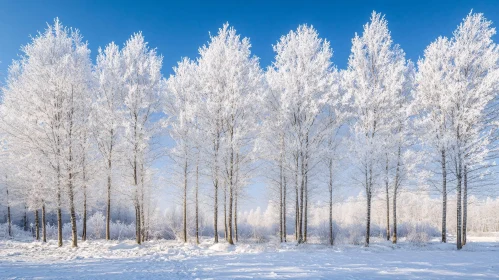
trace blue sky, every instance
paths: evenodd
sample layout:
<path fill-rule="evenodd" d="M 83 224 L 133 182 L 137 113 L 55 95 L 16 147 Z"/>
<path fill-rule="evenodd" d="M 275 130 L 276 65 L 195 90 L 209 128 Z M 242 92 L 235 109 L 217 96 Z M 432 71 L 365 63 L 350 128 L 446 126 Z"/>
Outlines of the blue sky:
<path fill-rule="evenodd" d="M 249 1 L 150 1 L 146 0 L 136 1 L 97 1 L 93 0 L 79 1 L 19 0 L 13 1 L 1 0 L 0 7 L 0 80 L 4 78 L 8 64 L 20 53 L 19 47 L 29 42 L 29 36 L 44 29 L 47 22 L 51 23 L 55 17 L 59 17 L 63 24 L 80 29 L 84 37 L 88 41 L 94 57 L 99 46 L 103 46 L 112 41 L 122 45 L 133 32 L 142 31 L 150 45 L 156 48 L 164 57 L 163 73 L 169 76 L 172 67 L 184 56 L 195 57 L 200 46 L 209 40 L 208 32 L 216 33 L 218 28 L 227 21 L 236 28 L 239 33 L 251 39 L 253 53 L 261 58 L 262 67 L 269 65 L 274 55 L 271 47 L 281 36 L 303 23 L 313 24 L 321 36 L 330 40 L 334 53 L 333 62 L 341 68 L 346 67 L 353 34 L 362 31 L 362 25 L 368 21 L 372 10 L 386 14 L 394 41 L 400 44 L 410 58 L 414 60 L 421 56 L 425 47 L 440 35 L 449 36 L 462 19 L 472 9 L 477 12 L 484 12 L 485 16 L 495 22 L 499 22 L 499 1 L 316 1 L 312 0 L 304 1 Z"/>
<path fill-rule="evenodd" d="M 133 32 L 142 31 L 146 39 L 164 57 L 163 74 L 168 76 L 179 59 L 185 56 L 193 58 L 197 56 L 198 48 L 209 40 L 209 32 L 215 33 L 226 21 L 234 26 L 241 35 L 251 39 L 253 54 L 261 58 L 261 64 L 264 68 L 270 64 L 274 56 L 272 46 L 280 37 L 301 24 L 306 23 L 313 25 L 318 31 L 320 36 L 329 40 L 334 52 L 333 62 L 340 68 L 346 68 L 352 38 L 356 32 L 362 32 L 362 27 L 369 19 L 371 12 L 375 10 L 386 15 L 394 42 L 400 44 L 410 59 L 417 60 L 423 53 L 426 46 L 440 35 L 451 36 L 453 31 L 460 22 L 471 10 L 484 13 L 486 17 L 494 22 L 499 24 L 499 1 L 364 1 L 270 1 L 150 1 L 146 0 L 136 1 L 96 1 L 92 0 L 80 1 L 44 1 L 0 0 L 0 84 L 4 81 L 8 66 L 20 53 L 20 46 L 30 42 L 30 36 L 44 30 L 47 23 L 52 23 L 55 17 L 59 17 L 64 25 L 80 29 L 81 33 L 88 42 L 94 58 L 99 46 L 104 46 L 112 41 L 122 45 Z M 252 206 L 264 206 L 266 202 L 264 187 L 261 182 L 253 186 L 250 193 L 254 198 L 250 201 Z"/>

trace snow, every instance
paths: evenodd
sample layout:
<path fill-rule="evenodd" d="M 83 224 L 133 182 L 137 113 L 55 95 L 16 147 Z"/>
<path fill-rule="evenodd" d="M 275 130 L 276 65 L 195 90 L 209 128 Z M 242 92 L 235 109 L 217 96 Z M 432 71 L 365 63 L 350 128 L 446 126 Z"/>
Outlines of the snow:
<path fill-rule="evenodd" d="M 281 278 L 310 279 L 384 279 L 389 278 L 418 279 L 439 279 L 443 278 L 462 279 L 499 279 L 499 237 L 488 237 L 470 238 L 470 242 L 460 251 L 455 251 L 455 244 L 442 244 L 436 241 L 420 246 L 406 242 L 396 245 L 378 240 L 368 248 L 350 245 L 344 245 L 332 247 L 310 244 L 298 246 L 294 243 L 282 244 L 271 242 L 263 244 L 251 243 L 243 243 L 233 246 L 222 243 L 213 245 L 211 240 L 205 240 L 199 245 L 160 240 L 146 242 L 140 246 L 131 241 L 94 241 L 80 242 L 80 248 L 71 248 L 69 241 L 60 249 L 53 240 L 47 243 L 14 241 L 0 241 L 0 279 L 180 279 L 226 279 L 243 278 L 266 279 Z"/>

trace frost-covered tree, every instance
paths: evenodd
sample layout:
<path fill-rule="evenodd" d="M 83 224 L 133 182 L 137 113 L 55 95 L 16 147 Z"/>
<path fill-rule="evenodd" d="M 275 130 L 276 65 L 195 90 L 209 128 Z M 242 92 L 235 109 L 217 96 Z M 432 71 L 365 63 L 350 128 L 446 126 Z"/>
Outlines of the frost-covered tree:
<path fill-rule="evenodd" d="M 23 56 L 19 62 L 15 62 L 13 67 L 18 67 L 16 78 L 7 87 L 4 98 L 4 108 L 7 115 L 5 121 L 10 130 L 10 134 L 23 139 L 20 143 L 30 145 L 26 147 L 38 150 L 43 155 L 55 174 L 56 181 L 54 191 L 57 195 L 57 203 L 59 238 L 59 246 L 62 246 L 62 193 L 67 194 L 72 227 L 72 245 L 77 247 L 75 200 L 75 177 L 80 167 L 80 154 L 78 150 L 80 146 L 82 128 L 88 124 L 82 117 L 83 109 L 88 102 L 88 97 L 92 83 L 90 51 L 77 30 L 66 28 L 56 19 L 53 26 L 49 25 L 45 31 L 34 38 L 31 43 L 22 48 Z M 51 174 L 41 174 L 46 177 Z"/>
<path fill-rule="evenodd" d="M 353 139 L 353 150 L 356 156 L 358 167 L 362 177 L 357 180 L 365 188 L 366 200 L 366 227 L 365 246 L 369 245 L 372 197 L 379 183 L 377 179 L 385 162 L 381 159 L 386 159 L 387 149 L 386 145 L 393 128 L 397 124 L 393 116 L 400 106 L 399 102 L 405 81 L 406 65 L 403 52 L 398 45 L 393 44 L 386 20 L 380 13 L 372 12 L 371 22 L 364 25 L 364 31 L 360 38 L 357 34 L 352 41 L 352 52 L 349 58 L 345 87 L 352 98 L 352 104 L 354 123 L 351 127 L 351 132 Z"/>
<path fill-rule="evenodd" d="M 448 90 L 449 94 L 451 142 L 457 187 L 457 246 L 459 250 L 466 241 L 466 218 L 467 196 L 467 182 L 464 182 L 464 193 L 463 209 L 461 209 L 462 184 L 470 170 L 476 168 L 483 163 L 487 155 L 490 141 L 490 120 L 486 110 L 488 104 L 496 98 L 499 82 L 499 70 L 498 66 L 499 58 L 498 50 L 491 37 L 495 34 L 495 28 L 490 27 L 492 23 L 484 18 L 483 14 L 476 14 L 470 13 L 458 27 L 453 34 L 452 47 L 453 60 L 451 65 L 450 86 Z"/>
<path fill-rule="evenodd" d="M 439 37 L 436 41 L 430 44 L 426 49 L 424 53 L 424 57 L 418 61 L 418 71 L 416 77 L 417 88 L 413 105 L 414 114 L 416 115 L 415 122 L 415 133 L 424 148 L 424 152 L 434 156 L 435 161 L 439 163 L 441 167 L 442 185 L 439 190 L 442 194 L 442 227 L 441 231 L 442 235 L 441 241 L 446 243 L 447 228 L 446 224 L 447 218 L 447 169 L 449 142 L 448 128 L 449 124 L 449 114 L 450 110 L 447 96 L 448 92 L 450 72 L 450 64 L 452 59 L 451 44 L 447 38 L 443 37 Z"/>
<path fill-rule="evenodd" d="M 292 173 L 290 183 L 293 182 L 295 190 L 296 237 L 299 242 L 305 242 L 307 237 L 307 205 L 310 191 L 308 187 L 310 171 L 317 165 L 321 158 L 317 151 L 324 142 L 328 128 L 332 121 L 325 113 L 329 101 L 334 99 L 332 91 L 336 93 L 332 87 L 333 83 L 335 70 L 331 62 L 332 52 L 328 41 L 321 39 L 313 26 L 300 25 L 296 31 L 292 31 L 285 36 L 273 47 L 276 54 L 275 60 L 268 71 L 269 94 L 274 101 L 276 108 L 269 108 L 279 115 L 268 125 L 279 126 L 272 138 L 278 143 L 270 146 L 279 147 L 279 151 L 273 152 L 280 155 L 274 159 L 279 167 L 279 184 L 285 197 L 284 182 L 284 154 L 285 150 L 290 153 L 294 163 L 289 168 Z M 283 209 L 286 209 L 285 204 L 281 202 Z M 281 209 L 281 213 L 285 212 Z"/>
<path fill-rule="evenodd" d="M 110 229 L 111 211 L 113 163 L 118 159 L 116 157 L 121 143 L 123 130 L 122 127 L 124 115 L 123 108 L 126 86 L 124 78 L 125 68 L 124 60 L 117 44 L 111 43 L 104 50 L 100 49 L 98 54 L 94 72 L 98 81 L 98 88 L 95 92 L 94 110 L 92 115 L 93 133 L 104 164 L 106 168 L 107 187 L 106 226 L 106 240 L 110 240 Z"/>
<path fill-rule="evenodd" d="M 234 28 L 225 23 L 216 36 L 212 36 L 209 44 L 201 48 L 198 63 L 200 90 L 200 97 L 197 102 L 205 103 L 199 107 L 199 117 L 200 127 L 208 140 L 203 150 L 205 156 L 210 157 L 209 164 L 215 191 L 214 196 L 214 220 L 215 242 L 218 242 L 218 190 L 221 184 L 227 186 L 228 201 L 227 236 L 228 243 L 233 243 L 233 208 L 236 189 L 236 161 L 241 169 L 244 164 L 250 164 L 250 154 L 254 130 L 256 123 L 255 117 L 263 76 L 256 57 L 252 56 L 250 50 L 251 45 L 248 38 L 241 39 Z"/>
<path fill-rule="evenodd" d="M 141 221 L 141 183 L 140 178 L 142 165 L 145 164 L 146 156 L 150 147 L 150 142 L 157 131 L 158 123 L 152 120 L 153 114 L 159 112 L 161 103 L 162 76 L 160 71 L 162 66 L 162 57 L 157 55 L 155 50 L 149 48 L 141 33 L 136 33 L 127 41 L 122 51 L 122 57 L 125 70 L 123 76 L 125 86 L 124 103 L 124 118 L 123 122 L 125 130 L 124 136 L 126 160 L 130 169 L 130 174 L 126 177 L 130 178 L 130 188 L 131 198 L 135 207 L 136 221 L 136 242 L 140 245 L 142 240 Z"/>
<path fill-rule="evenodd" d="M 169 79 L 167 83 L 168 86 L 165 111 L 169 118 L 169 131 L 170 135 L 175 142 L 175 146 L 172 150 L 172 157 L 174 162 L 181 171 L 180 179 L 183 191 L 183 241 L 187 242 L 187 198 L 189 182 L 189 174 L 196 161 L 195 156 L 196 139 L 195 114 L 196 114 L 197 90 L 198 86 L 196 82 L 197 67 L 196 63 L 187 59 L 183 59 L 174 70 L 174 74 Z M 196 222 L 196 229 L 198 225 Z"/>

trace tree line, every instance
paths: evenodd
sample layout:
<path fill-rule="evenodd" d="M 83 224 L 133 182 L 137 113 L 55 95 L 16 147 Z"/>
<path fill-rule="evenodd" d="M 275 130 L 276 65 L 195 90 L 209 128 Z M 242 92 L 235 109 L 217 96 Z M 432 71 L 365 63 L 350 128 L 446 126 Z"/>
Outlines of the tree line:
<path fill-rule="evenodd" d="M 362 187 L 365 197 L 365 246 L 370 244 L 372 197 L 380 193 L 386 197 L 386 237 L 397 243 L 397 206 L 400 190 L 414 185 L 432 187 L 442 195 L 442 243 L 447 241 L 447 195 L 456 190 L 456 241 L 458 250 L 466 243 L 468 194 L 471 186 L 481 186 L 493 176 L 497 148 L 499 51 L 492 38 L 495 33 L 492 23 L 479 13 L 469 13 L 450 38 L 439 37 L 427 47 L 422 58 L 415 63 L 407 59 L 401 47 L 393 42 L 385 16 L 373 12 L 362 33 L 354 36 L 347 69 L 338 69 L 332 62 L 333 50 L 311 25 L 301 25 L 280 38 L 273 47 L 275 59 L 265 70 L 251 51 L 250 40 L 240 35 L 226 23 L 200 50 L 196 59 L 183 58 L 168 78 L 162 76 L 162 57 L 149 47 L 141 33 L 136 33 L 121 47 L 113 43 L 99 50 L 94 64 L 89 49 L 78 30 L 64 27 L 58 19 L 21 48 L 22 55 L 11 63 L 0 103 L 3 177 L 9 226 L 11 204 L 22 203 L 36 214 L 36 239 L 42 228 L 42 240 L 46 241 L 46 216 L 48 211 L 57 213 L 58 243 L 62 247 L 63 208 L 70 216 L 73 247 L 78 245 L 77 215 L 82 219 L 82 240 L 86 240 L 87 213 L 97 206 L 87 203 L 96 190 L 105 190 L 106 240 L 110 240 L 110 225 L 114 202 L 124 199 L 135 212 L 136 243 L 148 240 L 148 213 L 154 206 L 150 203 L 160 191 L 153 177 L 159 172 L 166 172 L 172 183 L 182 191 L 182 241 L 188 242 L 188 201 L 194 198 L 195 240 L 199 242 L 200 202 L 210 199 L 213 218 L 214 243 L 218 242 L 222 226 L 226 242 L 233 244 L 238 240 L 238 205 L 255 176 L 264 174 L 269 189 L 278 201 L 280 242 L 289 241 L 286 217 L 294 217 L 293 237 L 299 243 L 307 242 L 312 193 L 328 199 L 329 243 L 333 245 L 333 192 L 337 179 L 348 172 L 351 187 Z M 155 162 L 164 155 L 170 158 L 168 172 L 155 169 Z M 165 132 L 174 144 L 169 146 L 161 138 Z M 210 186 L 209 193 L 200 194 L 202 184 Z"/>

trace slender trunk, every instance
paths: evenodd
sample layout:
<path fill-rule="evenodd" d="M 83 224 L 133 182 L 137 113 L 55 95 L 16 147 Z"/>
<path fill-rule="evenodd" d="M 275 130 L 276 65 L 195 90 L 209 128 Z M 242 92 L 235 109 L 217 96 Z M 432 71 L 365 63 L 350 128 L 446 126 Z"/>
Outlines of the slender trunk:
<path fill-rule="evenodd" d="M 146 241 L 145 240 L 145 229 L 146 231 L 145 222 L 145 211 L 144 213 L 145 207 L 145 202 L 144 198 L 145 192 L 145 186 L 144 182 L 145 174 L 144 165 L 142 162 L 141 167 L 141 178 L 140 205 L 140 213 L 141 229 L 140 233 L 142 242 Z"/>
<path fill-rule="evenodd" d="M 216 175 L 215 184 L 214 205 L 214 243 L 218 243 L 219 242 L 218 233 L 218 180 L 217 176 L 219 175 Z"/>
<path fill-rule="evenodd" d="M 397 206 L 397 192 L 394 192 L 393 197 L 393 236 L 392 241 L 394 244 L 397 243 Z"/>
<path fill-rule="evenodd" d="M 77 233 L 76 216 L 74 202 L 73 184 L 72 181 L 72 173 L 70 173 L 69 176 L 69 193 L 70 213 L 71 218 L 72 238 L 72 247 L 77 247 Z"/>
<path fill-rule="evenodd" d="M 467 229 L 467 185 L 468 187 L 467 172 L 468 172 L 467 165 L 464 165 L 464 184 L 463 203 L 463 210 L 462 229 L 462 246 L 466 245 Z"/>
<path fill-rule="evenodd" d="M 11 211 L 8 194 L 8 189 L 6 190 L 7 196 L 7 215 L 8 233 L 9 237 L 12 237 L 12 228 L 11 215 Z"/>
<path fill-rule="evenodd" d="M 458 155 L 458 162 L 456 170 L 457 184 L 457 189 L 456 187 L 457 193 L 457 222 L 456 245 L 458 250 L 462 248 L 462 231 L 461 233 L 462 227 L 462 172 L 462 168 L 461 164 L 460 155 Z"/>
<path fill-rule="evenodd" d="M 23 224 L 24 231 L 28 231 L 28 219 L 26 205 L 24 205 L 24 209 Z"/>
<path fill-rule="evenodd" d="M 188 182 L 187 175 L 187 166 L 188 168 L 187 161 L 187 156 L 185 157 L 184 168 L 184 188 L 183 207 L 183 240 L 185 244 L 187 241 L 187 186 Z"/>
<path fill-rule="evenodd" d="M 370 238 L 370 232 L 371 212 L 371 207 L 372 189 L 372 185 L 373 175 L 372 166 L 369 166 L 369 171 L 368 173 L 366 169 L 366 201 L 367 199 L 366 207 L 367 205 L 366 214 L 366 227 L 365 246 L 367 247 L 369 246 Z"/>
<path fill-rule="evenodd" d="M 134 201 L 135 205 L 136 227 L 136 243 L 140 245 L 141 243 L 141 222 L 139 194 L 138 175 L 138 164 L 137 157 L 138 149 L 137 144 L 135 144 L 134 155 L 134 160 L 133 169 L 134 175 L 135 197 Z"/>
<path fill-rule="evenodd" d="M 397 165 L 394 185 L 393 202 L 393 234 L 392 243 L 397 243 L 397 218 L 396 214 L 397 208 L 397 197 L 398 191 L 400 184 L 400 174 L 401 154 L 401 148 L 399 145 L 398 150 L 397 161 Z"/>
<path fill-rule="evenodd" d="M 283 240 L 283 195 L 283 175 L 282 158 L 281 156 L 280 167 L 280 174 L 279 193 L 280 197 L 279 202 L 279 225 L 280 241 L 282 244 Z"/>
<path fill-rule="evenodd" d="M 369 246 L 370 238 L 370 229 L 371 211 L 371 196 L 369 193 L 367 196 L 367 210 L 366 225 L 366 229 L 365 246 L 367 247 Z"/>
<path fill-rule="evenodd" d="M 83 212 L 82 231 L 82 241 L 86 241 L 87 237 L 87 199 L 86 186 L 84 186 L 84 197 L 83 208 Z"/>
<path fill-rule="evenodd" d="M 333 226 L 332 210 L 332 206 L 333 202 L 332 203 L 333 193 L 333 172 L 332 167 L 333 167 L 332 163 L 332 159 L 329 159 L 329 242 L 332 247 L 334 245 Z"/>
<path fill-rule="evenodd" d="M 141 209 L 138 199 L 137 198 L 136 205 L 136 239 L 136 243 L 140 245 L 141 243 L 141 217 L 140 213 Z"/>
<path fill-rule="evenodd" d="M 233 239 L 233 223 L 232 225 L 233 217 L 233 207 L 234 197 L 233 190 L 233 186 L 229 186 L 229 204 L 228 215 L 229 213 L 228 220 L 228 243 L 232 245 L 234 244 Z"/>
<path fill-rule="evenodd" d="M 218 243 L 219 242 L 218 233 L 218 194 L 219 180 L 218 175 L 219 177 L 218 170 L 218 158 L 219 142 L 220 134 L 221 133 L 217 132 L 217 139 L 215 139 L 214 148 L 215 152 L 214 156 L 215 164 L 215 168 L 214 189 L 214 243 Z M 217 131 L 219 127 L 218 119 L 217 120 Z"/>
<path fill-rule="evenodd" d="M 235 158 L 234 149 L 233 139 L 234 133 L 234 129 L 232 126 L 230 133 L 230 138 L 231 146 L 230 150 L 229 183 L 229 204 L 228 215 L 229 213 L 228 220 L 228 243 L 232 245 L 234 244 L 233 239 L 233 213 L 234 191 L 234 168 L 235 170 L 234 161 L 234 156 Z M 232 122 L 234 122 L 234 117 L 232 117 Z"/>
<path fill-rule="evenodd" d="M 295 158 L 296 159 L 295 168 L 295 240 L 298 241 L 299 239 L 299 213 L 300 215 L 299 208 L 299 191 L 298 174 L 298 170 L 299 164 L 298 153 Z"/>
<path fill-rule="evenodd" d="M 386 157 L 385 176 L 385 182 L 386 202 L 386 226 L 387 224 L 386 231 L 386 235 L 387 241 L 390 240 L 390 224 L 389 201 L 389 191 L 388 172 L 389 167 L 388 164 L 388 154 Z"/>
<path fill-rule="evenodd" d="M 238 226 L 237 217 L 238 199 L 238 190 L 236 190 L 235 193 L 234 211 L 234 219 L 235 237 L 235 241 L 238 242 Z"/>
<path fill-rule="evenodd" d="M 228 240 L 227 222 L 227 185 L 225 182 L 224 187 L 224 222 L 224 236 L 225 240 Z"/>
<path fill-rule="evenodd" d="M 287 242 L 287 235 L 286 218 L 286 196 L 287 192 L 286 183 L 286 178 L 284 174 L 283 179 L 283 211 L 283 234 L 284 242 Z"/>
<path fill-rule="evenodd" d="M 299 243 L 303 243 L 303 227 L 304 211 L 304 207 L 305 177 L 304 162 L 303 151 L 301 154 L 301 176 L 300 197 L 300 204 L 299 227 L 298 231 L 299 231 L 298 241 Z"/>
<path fill-rule="evenodd" d="M 441 152 L 442 177 L 442 231 L 441 229 L 442 235 L 442 242 L 446 243 L 446 224 L 447 204 L 447 193 L 446 184 L 447 180 L 446 175 L 447 177 L 446 162 L 446 156 L 445 149 L 442 149 Z"/>
<path fill-rule="evenodd" d="M 112 181 L 111 183 L 112 177 L 112 163 L 111 156 L 110 155 L 108 159 L 108 163 L 107 186 L 107 201 L 106 222 L 106 240 L 111 240 L 110 231 L 111 209 L 111 187 Z"/>
<path fill-rule="evenodd" d="M 47 240 L 46 235 L 47 237 L 46 230 L 46 218 L 45 203 L 43 203 L 42 206 L 42 241 L 45 243 Z"/>
<path fill-rule="evenodd" d="M 199 206 L 198 202 L 199 184 L 199 159 L 196 163 L 196 180 L 195 199 L 195 225 L 196 239 L 196 243 L 199 244 Z"/>
<path fill-rule="evenodd" d="M 35 210 L 35 234 L 37 242 L 39 239 L 40 241 L 39 228 L 39 212 L 38 210 L 39 209 Z"/>
<path fill-rule="evenodd" d="M 62 238 L 62 219 L 61 200 L 61 191 L 60 166 L 58 162 L 57 170 L 57 174 L 58 180 L 57 185 L 58 189 L 57 194 L 57 212 L 58 232 L 58 246 L 62 248 L 63 243 Z"/>
<path fill-rule="evenodd" d="M 82 241 L 86 241 L 87 237 L 87 195 L 86 176 L 86 172 L 85 163 L 83 163 L 83 169 L 82 173 L 83 183 L 83 210 L 82 237 Z"/>

